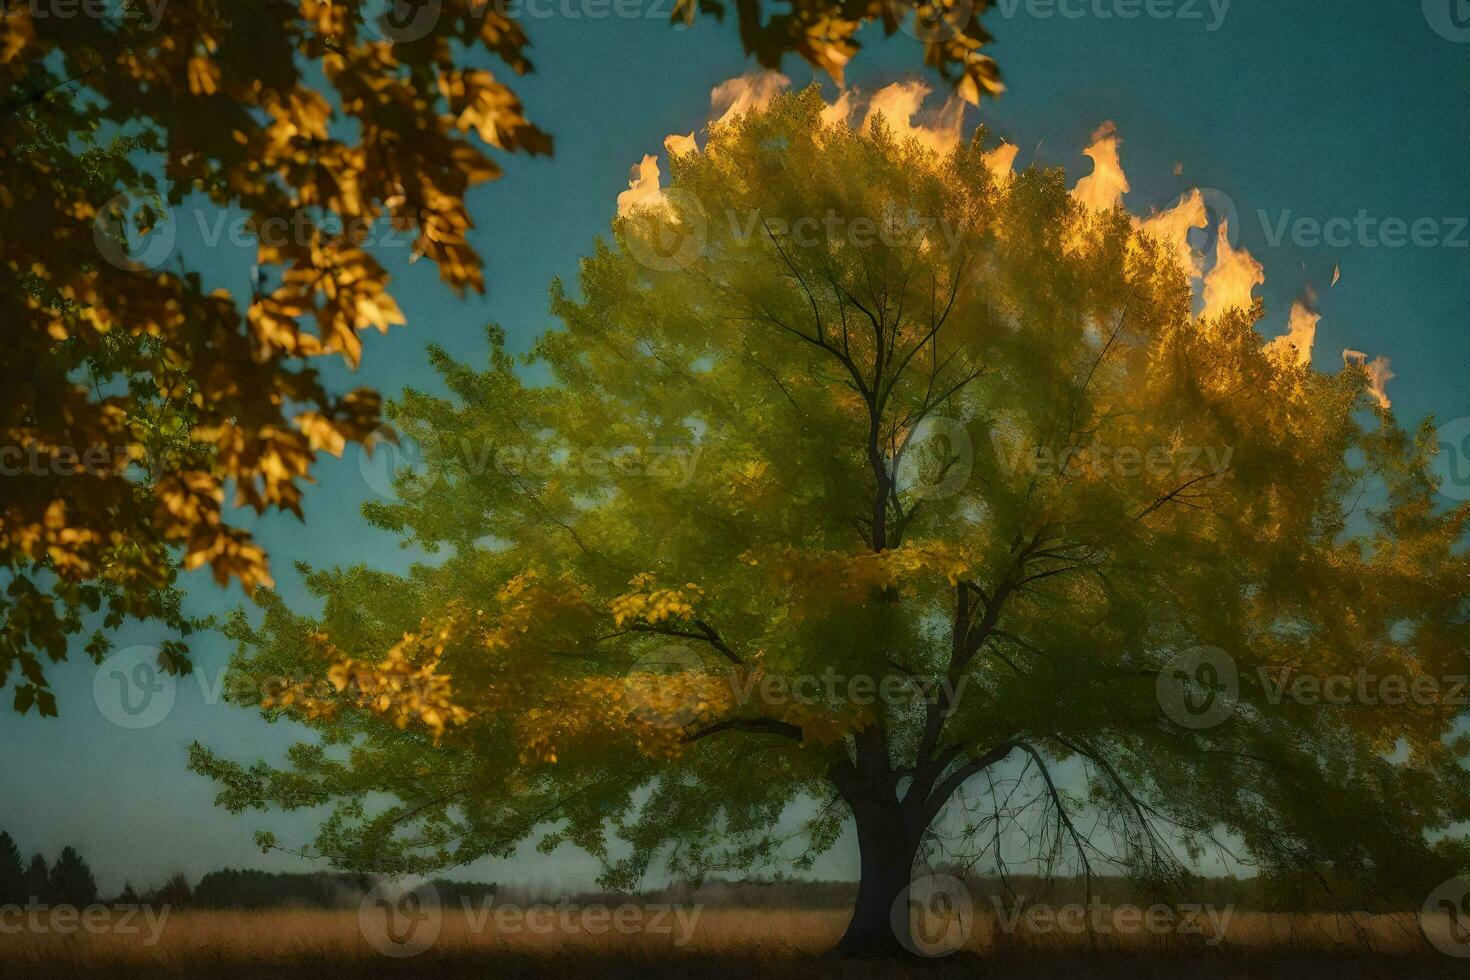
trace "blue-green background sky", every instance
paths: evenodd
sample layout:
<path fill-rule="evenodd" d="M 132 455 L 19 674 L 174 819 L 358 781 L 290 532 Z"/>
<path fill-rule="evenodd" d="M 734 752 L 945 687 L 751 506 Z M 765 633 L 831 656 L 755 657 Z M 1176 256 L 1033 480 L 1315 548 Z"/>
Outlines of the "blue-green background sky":
<path fill-rule="evenodd" d="M 1009 92 L 966 116 L 1022 147 L 1018 164 L 1063 165 L 1073 181 L 1091 168 L 1080 152 L 1102 120 L 1117 122 L 1132 190 L 1125 202 L 1137 215 L 1167 206 L 1191 186 L 1221 188 L 1241 214 L 1240 240 L 1266 267 L 1266 334 L 1283 332 L 1290 303 L 1310 280 L 1320 292 L 1316 366 L 1334 371 L 1345 346 L 1391 357 L 1397 377 L 1388 387 L 1397 413 L 1410 422 L 1433 412 L 1440 421 L 1470 415 L 1470 230 L 1460 230 L 1459 247 L 1271 247 L 1257 213 L 1316 217 L 1466 218 L 1470 212 L 1470 47 L 1436 34 L 1418 0 L 1234 0 L 1219 26 L 1206 0 L 1195 5 L 1200 18 L 1098 18 L 1091 0 L 1073 0 L 1083 18 L 1039 17 L 1010 3 L 986 15 Z M 505 178 L 471 192 L 472 241 L 488 261 L 488 294 L 460 302 L 441 286 L 430 264 L 406 265 L 407 248 L 382 251 L 409 327 L 366 336 L 362 369 L 332 373 L 339 386 L 372 385 L 391 397 L 406 386 L 438 388 L 423 349 L 431 341 L 474 363 L 484 358 L 486 321 L 502 324 L 518 352 L 550 325 L 546 286 L 555 275 L 574 281 L 578 259 L 607 228 L 631 166 L 669 135 L 703 127 L 712 86 L 755 67 L 740 52 L 734 27 L 705 20 L 691 30 L 673 31 L 664 20 L 556 16 L 527 20 L 537 72 L 514 83 L 532 118 L 557 137 L 554 158 L 501 157 Z M 230 815 L 212 806 L 214 787 L 185 769 L 186 747 L 197 739 L 235 758 L 275 757 L 303 731 L 206 698 L 231 653 L 223 638 L 205 635 L 194 642 L 198 674 L 180 681 L 167 719 L 142 732 L 117 729 L 96 710 L 91 693 L 95 670 L 80 651 L 50 672 L 63 712 L 60 720 L 0 713 L 0 822 L 27 854 L 76 844 L 91 861 L 105 892 L 229 865 L 313 871 L 318 865 L 254 848 L 252 831 L 271 828 L 287 843 L 309 842 L 315 825 L 308 815 Z M 293 564 L 405 566 L 414 556 L 362 520 L 359 505 L 374 496 L 351 449 L 343 460 L 324 460 L 306 497 L 306 523 L 281 515 L 251 523 L 271 555 L 275 578 L 290 603 L 311 608 Z M 925 73 L 917 43 L 869 29 L 847 81 L 865 91 Z M 541 857 L 528 848 L 515 860 L 479 862 L 456 875 L 572 886 L 589 883 L 596 867 L 574 851 Z M 202 244 L 192 212 L 178 214 L 180 251 L 215 284 L 248 293 L 250 250 Z M 242 604 L 244 595 L 193 575 L 189 608 L 198 615 Z M 834 877 L 855 871 L 855 847 L 842 844 L 818 870 Z M 117 646 L 167 640 L 161 626 L 129 624 Z M 814 73 L 794 59 L 784 67 L 798 88 Z M 1326 288 L 1339 261 L 1343 281 Z"/>

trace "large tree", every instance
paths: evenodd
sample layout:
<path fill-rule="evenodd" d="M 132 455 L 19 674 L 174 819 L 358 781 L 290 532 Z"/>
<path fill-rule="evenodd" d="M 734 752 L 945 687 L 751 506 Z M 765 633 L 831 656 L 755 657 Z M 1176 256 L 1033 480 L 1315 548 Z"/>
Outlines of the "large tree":
<path fill-rule="evenodd" d="M 270 584 L 267 556 L 244 528 L 226 518 L 226 488 L 237 505 L 301 513 L 302 487 L 318 454 L 366 437 L 379 423 L 376 393 L 328 391 L 311 359 L 337 354 L 356 365 L 363 331 L 404 322 L 383 268 L 362 241 L 372 225 L 397 229 L 456 292 L 484 289 L 481 260 L 469 243 L 468 189 L 501 173 L 489 150 L 550 153 L 550 137 L 527 120 L 517 96 L 479 57 L 493 56 L 515 75 L 531 70 L 523 24 L 502 5 L 479 0 L 270 0 L 245 4 L 193 1 L 57 4 L 5 1 L 0 24 L 0 312 L 6 341 L 0 352 L 0 567 L 8 583 L 0 603 L 0 687 L 14 680 L 14 708 L 53 716 L 57 709 L 43 665 L 63 659 L 91 613 L 103 617 L 85 649 L 97 661 L 109 651 L 108 631 L 129 616 L 160 619 L 175 636 L 161 646 L 161 667 L 175 673 L 191 669 L 184 637 L 197 626 L 180 613 L 177 568 L 209 567 L 219 583 Z M 985 4 L 869 3 L 805 0 L 778 14 L 741 0 L 738 21 L 743 45 L 769 67 L 793 52 L 840 78 L 862 22 L 908 23 L 929 61 L 971 101 L 1000 87 L 977 16 Z M 186 202 L 242 212 L 259 241 L 255 283 L 249 296 L 208 289 L 172 251 L 166 206 Z M 674 16 L 724 13 L 721 0 L 683 1 Z"/>
<path fill-rule="evenodd" d="M 286 768 L 238 765 L 196 745 L 193 766 L 221 781 L 227 808 L 336 805 L 316 847 L 342 867 L 403 872 L 509 853 L 526 837 L 577 845 L 604 859 L 606 885 L 629 886 L 660 864 L 679 875 L 794 860 L 775 824 L 799 800 L 808 840 L 793 858 L 802 867 L 854 825 L 862 864 L 857 904 L 841 948 L 858 953 L 902 948 L 892 913 L 920 860 L 959 842 L 996 868 L 1117 869 L 1177 882 L 1201 850 L 1217 843 L 1267 874 L 1423 892 L 1457 863 L 1459 844 L 1429 839 L 1470 814 L 1455 703 L 1331 705 L 1273 697 L 1278 678 L 1300 674 L 1452 677 L 1466 672 L 1466 559 L 1458 550 L 1470 509 L 1436 512 L 1431 478 L 1432 428 L 1403 432 L 1355 363 L 1326 376 L 1288 343 L 1262 341 L 1260 304 L 1199 317 L 1177 239 L 1067 192 L 1060 171 L 1009 172 L 977 137 L 943 157 L 885 127 L 833 125 L 812 90 L 713 130 L 705 151 L 679 156 L 659 201 L 627 216 L 581 268 L 580 298 L 552 289 L 559 328 L 541 337 L 532 357 L 549 381 L 527 385 L 493 329 L 490 365 L 478 371 L 432 351 L 452 398 L 407 392 L 394 416 L 426 447 L 426 466 L 400 476 L 400 503 L 369 505 L 369 519 L 440 556 L 401 578 L 362 568 L 311 575 L 325 612 L 303 617 L 271 596 L 260 628 L 236 619 L 238 681 L 268 716 L 288 715 L 318 727 L 323 743 L 297 746 Z M 1204 725 L 1178 709 L 1220 696 L 1207 669 L 1237 671 L 1232 710 Z M 1202 660 L 1176 657 L 1203 644 L 1219 649 Z"/>

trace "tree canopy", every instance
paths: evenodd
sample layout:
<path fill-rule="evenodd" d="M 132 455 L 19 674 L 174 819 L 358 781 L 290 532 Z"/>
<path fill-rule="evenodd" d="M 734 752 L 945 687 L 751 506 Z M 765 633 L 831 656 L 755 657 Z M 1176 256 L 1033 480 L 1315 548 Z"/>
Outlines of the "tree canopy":
<path fill-rule="evenodd" d="M 9 581 L 0 605 L 0 684 L 15 680 L 15 709 L 57 713 L 43 662 L 61 660 L 91 612 L 104 618 L 85 648 L 99 662 L 109 649 L 108 631 L 130 616 L 161 619 L 176 636 L 162 645 L 161 666 L 174 673 L 191 669 L 184 637 L 196 626 L 180 613 L 176 568 L 209 567 L 220 584 L 270 585 L 267 556 L 246 530 L 226 519 L 225 491 L 233 487 L 235 505 L 301 512 L 302 487 L 319 452 L 337 453 L 379 425 L 379 399 L 368 389 L 339 394 L 325 388 L 312 359 L 335 354 L 356 365 L 363 331 L 404 322 L 385 271 L 363 242 L 363 229 L 383 223 L 405 234 L 455 292 L 484 290 L 482 262 L 465 237 L 473 223 L 464 202 L 468 188 L 501 175 L 489 151 L 550 153 L 551 137 L 527 119 L 516 93 L 474 57 L 488 52 L 516 76 L 532 69 L 523 25 L 500 4 L 469 0 L 389 5 L 295 0 L 225 6 L 204 0 L 47 11 L 44 5 L 6 3 L 0 22 L 0 312 L 7 339 L 0 361 L 9 396 L 0 412 L 0 561 Z M 840 78 L 862 22 L 880 20 L 891 34 L 912 12 L 927 58 L 972 101 L 1000 87 L 975 5 L 803 1 L 776 15 L 744 0 L 738 6 L 741 41 L 764 64 L 775 66 L 791 51 Z M 259 240 L 256 282 L 249 297 L 204 287 L 198 275 L 172 262 L 164 208 L 186 201 L 239 210 Z M 723 15 L 721 0 L 682 0 L 674 16 Z"/>
<path fill-rule="evenodd" d="M 263 626 L 235 619 L 236 662 L 263 712 L 312 724 L 322 741 L 293 748 L 287 767 L 232 762 L 196 745 L 193 766 L 220 781 L 226 808 L 334 806 L 315 846 L 342 868 L 407 872 L 511 853 L 522 840 L 576 845 L 603 859 L 605 885 L 629 887 L 655 866 L 688 876 L 767 863 L 806 867 L 855 820 L 864 874 L 846 947 L 892 947 L 889 910 L 920 856 L 959 847 L 995 867 L 1124 868 L 1143 879 L 1179 881 L 1206 850 L 1220 848 L 1268 875 L 1357 876 L 1381 888 L 1413 889 L 1442 879 L 1463 845 L 1445 830 L 1470 816 L 1458 704 L 1445 697 L 1413 705 L 1304 703 L 1273 697 L 1275 678 L 1303 674 L 1449 677 L 1465 673 L 1466 506 L 1443 513 L 1434 504 L 1432 425 L 1403 431 L 1356 362 L 1322 375 L 1289 343 L 1262 341 L 1260 302 L 1197 313 L 1179 222 L 1147 223 L 1067 189 L 1060 170 L 1012 172 L 981 131 L 943 156 L 876 119 L 863 128 L 834 120 L 814 88 L 711 129 L 706 147 L 674 158 L 671 186 L 614 224 L 614 239 L 582 262 L 578 295 L 552 287 L 557 328 L 530 355 L 551 380 L 525 382 L 493 327 L 490 363 L 478 370 L 430 349 L 452 397 L 407 391 L 392 416 L 426 448 L 426 466 L 398 477 L 399 502 L 367 505 L 369 519 L 436 554 L 404 577 L 362 568 L 313 572 L 324 614 L 306 617 L 266 594 Z M 1239 675 L 1226 719 L 1186 725 L 1159 698 L 1179 654 L 1204 646 L 1223 651 Z M 775 829 L 787 812 L 805 813 L 798 847 Z M 1187 677 L 1191 699 L 1215 693 L 1208 673 Z"/>

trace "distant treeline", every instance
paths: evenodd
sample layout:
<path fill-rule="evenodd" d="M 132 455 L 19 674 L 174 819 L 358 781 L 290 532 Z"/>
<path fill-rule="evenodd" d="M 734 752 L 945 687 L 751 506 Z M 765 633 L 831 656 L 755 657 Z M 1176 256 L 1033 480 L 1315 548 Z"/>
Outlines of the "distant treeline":
<path fill-rule="evenodd" d="M 1033 875 L 979 875 L 958 867 L 939 867 L 935 871 L 962 879 L 975 907 L 987 910 L 1037 902 L 1057 906 L 1091 900 L 1114 905 L 1227 905 L 1241 910 L 1308 911 L 1380 910 L 1396 911 L 1413 907 L 1412 901 L 1400 907 L 1380 896 L 1357 894 L 1346 881 L 1334 881 L 1327 889 L 1321 876 L 1304 874 L 1297 880 L 1200 876 L 1170 884 L 1145 884 L 1120 876 L 1094 876 L 1090 885 L 1081 878 L 1045 878 Z M 675 883 L 637 893 L 593 891 L 568 892 L 542 887 L 434 880 L 440 903 L 453 908 L 464 904 L 556 902 L 564 898 L 573 904 L 676 903 L 714 908 L 764 908 L 844 909 L 852 907 L 858 885 L 848 881 L 707 879 L 700 883 Z M 280 873 L 243 869 L 226 869 L 207 873 L 192 887 L 183 874 L 175 874 L 160 886 L 139 892 L 130 883 L 108 903 L 166 905 L 176 908 L 226 909 L 307 908 L 355 908 L 374 886 L 377 876 L 340 872 Z M 74 847 L 65 847 L 50 865 L 40 853 L 25 864 L 12 837 L 0 831 L 0 906 L 27 903 L 85 905 L 100 901 L 92 871 Z"/>
<path fill-rule="evenodd" d="M 1413 896 L 1389 897 L 1361 892 L 1349 879 L 1328 881 L 1314 872 L 1268 881 L 1259 877 L 1197 876 L 1174 882 L 1141 882 L 1122 875 L 1095 875 L 1090 883 L 1080 877 L 1047 877 L 1023 874 L 1001 876 L 977 874 L 965 868 L 940 865 L 932 870 L 961 879 L 975 909 L 989 911 L 1037 902 L 1057 906 L 1091 901 L 1113 906 L 1128 905 L 1143 907 L 1160 904 L 1172 907 L 1195 905 L 1228 906 L 1244 911 L 1338 912 L 1351 910 L 1404 911 L 1417 907 Z M 695 903 L 711 907 L 851 908 L 857 893 L 857 882 L 840 881 L 760 880 L 729 881 L 710 878 L 698 886 L 681 882 L 641 895 L 644 901 Z M 628 900 L 610 894 L 603 901 Z"/>
<path fill-rule="evenodd" d="M 273 873 L 254 870 L 225 869 L 206 874 L 194 889 L 189 904 L 200 908 L 223 909 L 232 908 L 255 909 L 275 907 L 329 908 L 356 907 L 374 886 L 376 876 L 363 874 L 324 872 L 302 873 Z M 458 906 L 464 899 L 477 903 L 496 894 L 495 884 L 472 883 L 436 880 L 435 886 L 442 904 Z"/>
<path fill-rule="evenodd" d="M 45 855 L 35 853 L 28 864 L 23 863 L 20 850 L 8 833 L 0 832 L 0 905 L 23 905 L 33 901 L 45 904 L 85 906 L 98 901 L 97 885 L 90 869 L 73 846 L 64 847 L 53 863 L 48 864 Z"/>

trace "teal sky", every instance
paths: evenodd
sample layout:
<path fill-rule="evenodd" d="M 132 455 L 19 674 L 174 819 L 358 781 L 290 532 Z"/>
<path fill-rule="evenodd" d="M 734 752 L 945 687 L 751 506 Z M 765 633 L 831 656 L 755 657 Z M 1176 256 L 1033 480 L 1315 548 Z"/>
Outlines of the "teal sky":
<path fill-rule="evenodd" d="M 1310 281 L 1320 293 L 1316 365 L 1334 371 L 1344 347 L 1389 356 L 1396 377 L 1387 388 L 1402 421 L 1470 417 L 1470 66 L 1470 27 L 1451 40 L 1430 27 L 1432 19 L 1453 36 L 1450 4 L 1470 15 L 1459 0 L 1235 0 L 1221 13 L 1221 0 L 1156 0 L 1154 7 L 1198 16 L 1100 18 L 1129 0 L 1073 0 L 1063 5 L 1084 17 L 1038 16 L 1052 5 L 1006 0 L 985 16 L 1009 92 L 966 116 L 1022 147 L 1017 165 L 1065 165 L 1071 182 L 1091 168 L 1080 152 L 1101 121 L 1117 122 L 1132 190 L 1125 201 L 1135 215 L 1166 207 L 1191 186 L 1217 188 L 1233 199 L 1241 217 L 1240 240 L 1265 266 L 1266 334 L 1283 333 L 1290 303 Z M 606 232 L 631 165 L 660 148 L 665 135 L 703 127 L 712 86 L 755 67 L 741 55 L 734 27 L 710 21 L 676 32 L 659 17 L 632 20 L 555 17 L 527 21 L 537 73 L 514 83 L 532 118 L 557 137 L 553 159 L 501 157 L 505 178 L 472 191 L 473 241 L 487 261 L 488 295 L 457 301 L 428 264 L 406 265 L 407 248 L 381 250 L 409 326 L 366 338 L 362 369 L 329 372 L 339 388 L 367 384 L 391 397 L 407 386 L 438 389 L 423 349 L 431 341 L 476 364 L 485 356 L 484 323 L 498 322 L 519 352 L 550 325 L 546 287 L 555 275 L 574 282 L 578 259 Z M 95 670 L 79 650 L 49 673 L 60 698 L 60 720 L 0 713 L 0 821 L 27 854 L 75 844 L 92 863 L 104 892 L 229 865 L 313 871 L 318 865 L 257 851 L 250 839 L 256 829 L 273 829 L 284 843 L 306 843 L 316 828 L 311 815 L 231 815 L 212 807 L 213 785 L 185 770 L 186 745 L 196 739 L 234 758 L 276 757 L 305 731 L 220 703 L 212 696 L 230 652 L 223 638 L 205 635 L 194 642 L 197 674 L 179 681 L 168 717 L 146 730 L 123 730 L 105 719 L 91 697 Z M 374 496 L 353 451 L 322 463 L 306 499 L 306 523 L 284 515 L 250 522 L 269 551 L 280 591 L 298 608 L 311 608 L 292 563 L 405 567 L 415 555 L 361 520 L 360 505 Z M 1361 211 L 1376 219 L 1436 219 L 1438 246 L 1357 242 L 1341 248 L 1271 240 L 1282 217 L 1355 220 Z M 589 883 L 595 865 L 572 850 L 542 858 L 529 849 L 511 861 L 482 861 L 455 875 L 572 886 Z M 865 91 L 925 73 L 917 43 L 869 29 L 847 83 Z M 177 212 L 181 253 L 214 284 L 247 292 L 252 249 L 205 243 L 195 211 Z M 207 577 L 191 576 L 191 612 L 223 612 L 246 601 L 238 589 L 219 590 Z M 160 626 L 129 624 L 116 639 L 118 648 L 168 639 Z M 834 876 L 855 872 L 855 846 L 840 845 L 818 872 Z M 814 73 L 794 59 L 784 67 L 798 88 Z M 1343 280 L 1328 289 L 1336 262 Z"/>

